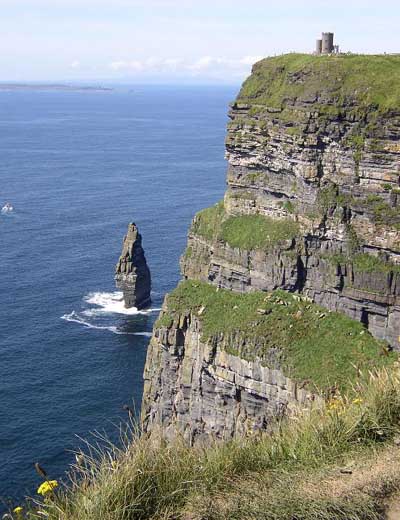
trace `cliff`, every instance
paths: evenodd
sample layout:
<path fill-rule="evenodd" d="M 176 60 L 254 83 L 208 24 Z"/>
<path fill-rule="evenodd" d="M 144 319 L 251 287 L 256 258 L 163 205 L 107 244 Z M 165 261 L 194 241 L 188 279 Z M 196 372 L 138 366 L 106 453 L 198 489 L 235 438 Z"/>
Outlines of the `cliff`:
<path fill-rule="evenodd" d="M 228 187 L 223 202 L 196 215 L 189 233 L 188 246 L 180 262 L 184 278 L 230 293 L 233 309 L 245 293 L 254 298 L 268 297 L 275 303 L 265 319 L 268 325 L 254 343 L 253 329 L 259 315 L 254 309 L 246 335 L 239 315 L 227 315 L 216 305 L 212 313 L 225 318 L 206 342 L 201 318 L 208 306 L 199 298 L 194 314 L 184 306 L 174 313 L 168 297 L 150 344 L 146 366 L 143 418 L 146 429 L 158 423 L 168 429 L 177 427 L 191 438 L 207 433 L 222 437 L 266 426 L 277 413 L 310 397 L 297 390 L 318 378 L 319 390 L 337 386 L 344 374 L 350 381 L 355 376 L 343 368 L 348 364 L 357 368 L 379 364 L 388 347 L 399 348 L 400 298 L 400 56 L 335 56 L 319 57 L 292 54 L 264 60 L 256 64 L 231 108 L 226 147 Z M 282 319 L 273 311 L 276 306 L 290 307 L 275 300 L 276 289 L 291 292 L 331 326 L 320 331 L 331 341 L 322 345 L 301 308 L 291 313 L 285 327 L 297 330 L 296 321 L 304 324 L 302 342 L 275 332 L 282 327 Z M 332 316 L 340 322 L 341 313 L 349 317 L 343 337 Z M 372 348 L 369 359 L 359 357 L 368 346 Z M 342 347 L 347 353 L 346 362 L 340 362 Z M 259 355 L 258 345 L 264 345 L 263 356 Z M 225 334 L 227 324 L 235 330 Z M 358 343 L 350 348 L 355 337 Z"/>
<path fill-rule="evenodd" d="M 96 437 L 96 447 L 78 455 L 67 487 L 8 515 L 56 520 L 129 519 L 161 519 L 219 520 L 226 519 L 305 520 L 398 519 L 400 488 L 400 367 L 398 351 L 399 321 L 399 136 L 400 56 L 345 56 L 319 57 L 287 55 L 258 62 L 231 109 L 227 141 L 228 187 L 224 201 L 197 214 L 190 229 L 188 246 L 181 260 L 183 279 L 165 300 L 148 349 L 142 414 L 144 433 L 123 429 L 123 446 L 113 447 L 108 440 L 103 453 Z M 117 273 L 123 283 L 135 274 L 134 259 L 141 239 L 134 227 L 127 237 Z M 274 424 L 276 417 L 291 413 L 290 419 Z M 195 442 L 231 438 L 229 442 Z"/>
<path fill-rule="evenodd" d="M 129 223 L 127 234 L 124 238 L 122 253 L 116 266 L 115 279 L 117 288 L 122 290 L 126 309 L 134 307 L 140 309 L 150 305 L 151 279 L 150 271 L 147 264 L 142 244 L 142 238 L 135 223 Z"/>
<path fill-rule="evenodd" d="M 358 323 L 339 313 L 328 313 L 305 297 L 279 290 L 269 293 L 259 291 L 241 295 L 227 290 L 220 290 L 205 283 L 184 281 L 167 297 L 150 343 L 144 376 L 145 382 L 142 416 L 144 429 L 151 429 L 156 425 L 161 425 L 170 437 L 178 430 L 191 442 L 210 436 L 224 439 L 269 428 L 277 418 L 320 399 L 317 394 L 332 396 L 349 388 L 360 370 L 367 371 L 391 363 L 394 357 Z"/>

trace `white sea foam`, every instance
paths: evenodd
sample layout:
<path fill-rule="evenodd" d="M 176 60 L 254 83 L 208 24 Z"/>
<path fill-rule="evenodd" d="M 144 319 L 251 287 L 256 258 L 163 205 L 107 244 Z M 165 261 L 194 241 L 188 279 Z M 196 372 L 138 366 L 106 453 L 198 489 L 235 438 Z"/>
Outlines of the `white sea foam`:
<path fill-rule="evenodd" d="M 120 330 L 114 326 L 102 326 L 93 324 L 86 321 L 77 313 L 73 310 L 70 314 L 66 314 L 61 317 L 62 320 L 79 324 L 89 329 L 106 330 L 119 335 L 134 335 L 138 336 L 151 337 L 152 334 L 149 332 L 125 332 Z"/>
<path fill-rule="evenodd" d="M 118 291 L 113 293 L 99 292 L 89 293 L 84 299 L 86 303 L 97 306 L 97 308 L 84 311 L 85 315 L 90 316 L 94 316 L 103 313 L 113 313 L 127 315 L 147 314 L 161 310 L 153 308 L 151 309 L 139 310 L 134 307 L 129 309 L 125 308 L 123 298 L 123 293 Z"/>

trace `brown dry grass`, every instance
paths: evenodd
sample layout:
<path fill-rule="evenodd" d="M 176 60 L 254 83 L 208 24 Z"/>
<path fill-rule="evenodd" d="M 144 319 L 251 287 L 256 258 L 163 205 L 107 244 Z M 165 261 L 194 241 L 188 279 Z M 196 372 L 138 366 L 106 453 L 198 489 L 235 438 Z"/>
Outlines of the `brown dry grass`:
<path fill-rule="evenodd" d="M 316 471 L 275 472 L 262 475 L 253 475 L 229 483 L 229 492 L 219 493 L 209 496 L 204 504 L 204 497 L 196 497 L 188 507 L 186 519 L 194 520 L 243 518 L 243 511 L 247 510 L 245 518 L 252 519 L 271 518 L 280 520 L 309 518 L 312 508 L 315 508 L 315 519 L 345 518 L 354 519 L 371 518 L 393 520 L 400 520 L 400 447 L 394 444 L 383 448 L 356 454 L 353 460 L 344 460 L 332 466 L 323 467 Z M 337 513 L 333 512 L 336 507 Z"/>

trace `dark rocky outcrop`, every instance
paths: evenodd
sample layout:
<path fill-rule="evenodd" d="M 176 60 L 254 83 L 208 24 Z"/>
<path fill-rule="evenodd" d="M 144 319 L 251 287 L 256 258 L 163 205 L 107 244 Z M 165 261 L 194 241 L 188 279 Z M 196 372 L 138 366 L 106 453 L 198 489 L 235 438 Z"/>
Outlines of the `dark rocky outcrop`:
<path fill-rule="evenodd" d="M 116 266 L 116 275 L 115 273 L 116 287 L 122 290 L 126 309 L 135 307 L 141 309 L 151 304 L 150 294 L 151 290 L 151 278 L 150 273 L 142 246 L 142 238 L 135 223 L 129 223 L 127 235 L 124 238 L 122 253 Z"/>

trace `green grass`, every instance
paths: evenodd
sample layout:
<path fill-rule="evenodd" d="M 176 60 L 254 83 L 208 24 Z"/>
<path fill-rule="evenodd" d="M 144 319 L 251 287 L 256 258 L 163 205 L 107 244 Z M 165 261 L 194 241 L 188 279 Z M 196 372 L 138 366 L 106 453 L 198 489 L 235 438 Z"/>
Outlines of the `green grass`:
<path fill-rule="evenodd" d="M 376 272 L 387 273 L 400 273 L 400 265 L 396 265 L 381 258 L 368 254 L 364 253 L 362 254 L 358 254 L 353 257 L 353 265 L 357 271 L 372 273 Z"/>
<path fill-rule="evenodd" d="M 400 206 L 393 207 L 388 204 L 383 198 L 378 195 L 371 195 L 361 202 L 361 204 L 366 206 L 367 209 L 372 212 L 373 218 L 376 223 L 381 225 L 390 226 L 400 227 Z"/>
<path fill-rule="evenodd" d="M 268 249 L 275 245 L 294 238 L 299 232 L 299 226 L 291 219 L 277 220 L 260 215 L 244 215 L 246 216 L 229 217 L 222 222 L 220 238 L 225 242 L 234 247 L 247 250 L 256 249 Z"/>
<path fill-rule="evenodd" d="M 212 341 L 217 337 L 220 347 L 231 353 L 248 360 L 260 359 L 263 365 L 280 367 L 286 375 L 298 381 L 305 382 L 309 388 L 317 388 L 323 391 L 335 385 L 342 389 L 351 385 L 359 369 L 366 371 L 393 363 L 395 355 L 387 352 L 382 342 L 377 340 L 358 322 L 338 313 L 332 313 L 298 296 L 279 290 L 269 294 L 262 292 L 254 292 L 243 294 L 217 289 L 209 284 L 192 281 L 183 281 L 168 297 L 168 311 L 160 318 L 170 325 L 182 315 L 190 312 L 197 313 L 200 308 L 205 307 L 199 318 L 202 324 L 203 341 Z M 260 309 L 265 310 L 265 314 L 259 314 Z M 164 322 L 159 322 L 156 326 L 162 326 Z"/>
<path fill-rule="evenodd" d="M 288 98 L 311 99 L 323 93 L 328 102 L 323 106 L 318 108 L 329 116 L 329 109 L 335 114 L 344 101 L 355 100 L 357 104 L 366 108 L 373 106 L 383 112 L 390 110 L 398 111 L 400 104 L 400 55 L 358 55 L 318 56 L 294 53 L 265 59 L 257 63 L 253 68 L 253 73 L 242 86 L 237 102 L 259 104 L 275 107 L 283 107 Z M 296 81 L 299 74 L 303 75 L 305 81 Z"/>
<path fill-rule="evenodd" d="M 371 255 L 367 253 L 359 253 L 354 255 L 338 254 L 323 255 L 323 258 L 329 261 L 332 265 L 345 264 L 352 264 L 356 272 L 377 273 L 400 273 L 400 266 L 386 260 L 377 256 Z"/>
<path fill-rule="evenodd" d="M 301 136 L 302 134 L 303 133 L 301 128 L 297 127 L 289 127 L 286 129 L 286 133 L 291 136 Z"/>
<path fill-rule="evenodd" d="M 224 205 L 223 201 L 221 201 L 214 206 L 205 209 L 199 212 L 196 216 L 193 222 L 191 230 L 192 232 L 205 238 L 209 240 L 213 240 L 217 237 L 220 226 L 225 214 L 224 209 Z"/>
<path fill-rule="evenodd" d="M 261 215 L 252 215 L 230 216 L 225 213 L 223 204 L 222 202 L 212 207 L 205 209 L 197 214 L 193 222 L 191 231 L 195 234 L 203 237 L 210 241 L 220 240 L 235 248 L 246 250 L 255 249 L 269 249 L 278 244 L 294 238 L 299 234 L 299 226 L 291 219 L 285 219 L 277 220 Z"/>
<path fill-rule="evenodd" d="M 358 403 L 343 397 L 332 407 L 332 402 L 301 412 L 296 416 L 279 424 L 273 433 L 237 439 L 224 444 L 211 442 L 207 447 L 199 445 L 190 447 L 179 438 L 167 443 L 160 433 L 154 432 L 152 436 L 141 436 L 135 431 L 124 436 L 122 447 L 107 445 L 102 450 L 95 444 L 72 471 L 70 484 L 39 505 L 24 505 L 30 511 L 28 518 L 37 520 L 45 517 L 49 520 L 172 520 L 188 518 L 195 520 L 249 519 L 280 520 L 380 520 L 384 498 L 399 489 L 400 473 L 390 471 L 397 461 L 392 439 L 399 434 L 400 414 L 400 378 L 398 368 L 390 371 L 383 370 L 371 377 L 370 381 L 358 387 Z M 351 482 L 352 475 L 341 474 L 340 469 L 350 466 L 356 478 Z M 367 486 L 375 472 L 374 486 Z M 339 492 L 347 482 L 347 493 Z M 386 456 L 393 452 L 392 463 Z"/>

